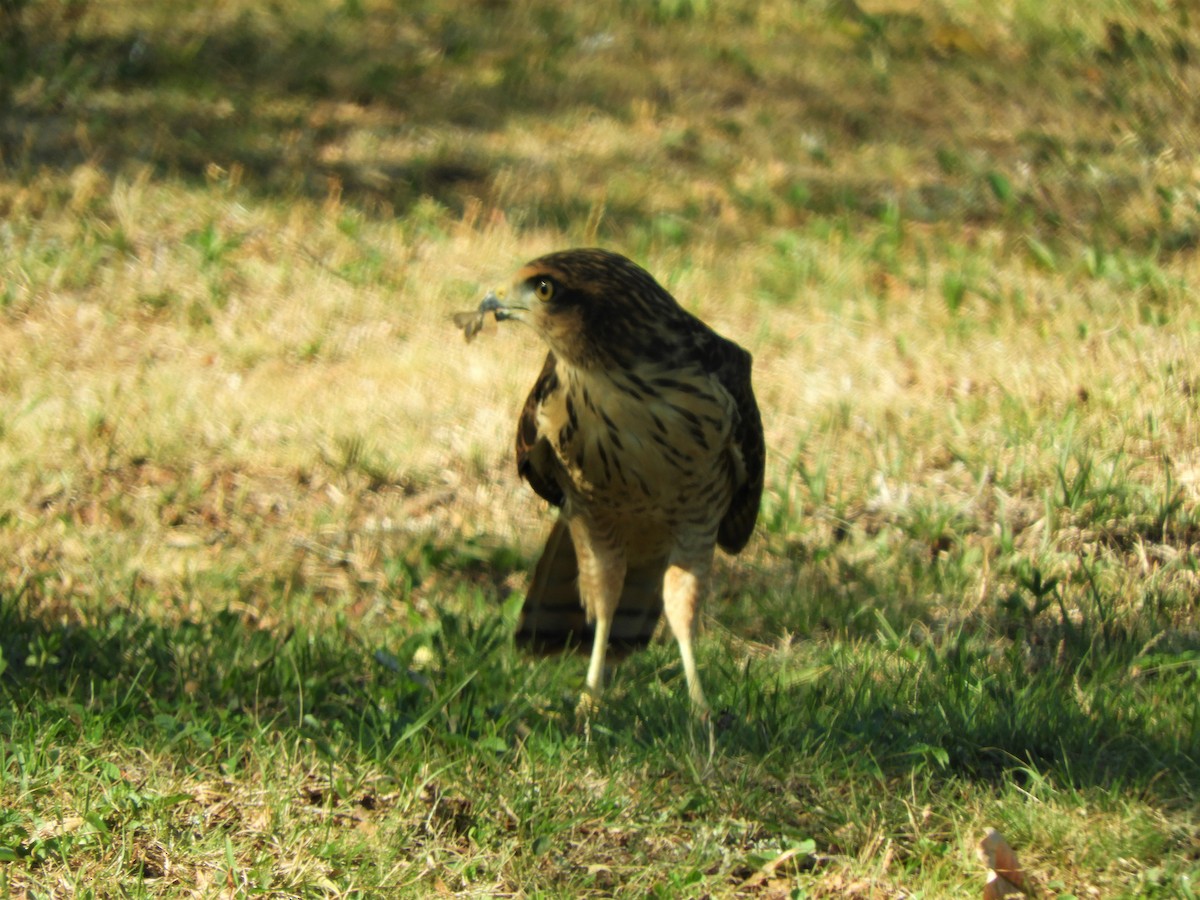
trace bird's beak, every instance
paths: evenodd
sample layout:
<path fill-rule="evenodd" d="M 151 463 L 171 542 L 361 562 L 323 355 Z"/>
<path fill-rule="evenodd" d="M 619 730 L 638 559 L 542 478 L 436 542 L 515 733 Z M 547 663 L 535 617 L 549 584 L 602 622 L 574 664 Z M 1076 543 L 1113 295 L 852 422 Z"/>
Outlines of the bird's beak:
<path fill-rule="evenodd" d="M 519 312 L 523 307 L 510 307 L 504 303 L 504 292 L 489 291 L 481 303 L 478 310 L 480 314 L 493 313 L 496 321 L 502 321 L 520 318 Z"/>
<path fill-rule="evenodd" d="M 510 317 L 510 310 L 505 306 L 501 297 L 497 295 L 495 291 L 489 291 L 479 306 L 479 313 L 485 313 L 490 312 L 494 313 L 496 321 L 503 321 Z"/>

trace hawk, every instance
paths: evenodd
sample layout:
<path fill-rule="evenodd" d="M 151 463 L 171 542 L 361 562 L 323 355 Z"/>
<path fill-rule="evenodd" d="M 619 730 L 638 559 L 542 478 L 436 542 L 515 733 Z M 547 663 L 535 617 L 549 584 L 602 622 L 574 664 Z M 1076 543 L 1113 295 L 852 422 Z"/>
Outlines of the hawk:
<path fill-rule="evenodd" d="M 592 646 L 582 704 L 595 703 L 601 694 L 608 644 L 635 646 L 648 642 L 663 611 L 677 641 L 691 701 L 700 712 L 708 710 L 692 651 L 700 609 L 716 545 L 733 555 L 747 545 L 757 517 L 763 485 L 764 449 L 762 426 L 751 383 L 752 355 L 684 310 L 648 272 L 620 254 L 598 249 L 573 249 L 542 256 L 518 270 L 511 288 L 487 294 L 466 333 L 473 335 L 487 312 L 531 326 L 550 349 L 521 414 L 516 437 L 516 468 L 537 494 L 561 510 L 530 580 L 517 640 L 543 646 L 582 641 L 592 624 Z"/>

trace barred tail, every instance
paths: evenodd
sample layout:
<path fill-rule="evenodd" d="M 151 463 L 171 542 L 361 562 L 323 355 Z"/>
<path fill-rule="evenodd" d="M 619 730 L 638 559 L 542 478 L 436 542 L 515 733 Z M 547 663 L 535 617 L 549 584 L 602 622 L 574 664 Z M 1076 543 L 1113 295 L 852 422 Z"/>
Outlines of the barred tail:
<path fill-rule="evenodd" d="M 516 635 L 517 642 L 540 650 L 554 650 L 570 646 L 588 649 L 591 645 L 593 630 L 582 607 L 578 586 L 578 565 L 571 536 L 564 520 L 560 517 L 549 534 L 543 553 L 534 569 Z M 621 599 L 612 626 L 609 645 L 620 651 L 647 645 L 655 631 L 661 614 L 663 577 L 667 563 L 666 558 L 628 569 Z"/>

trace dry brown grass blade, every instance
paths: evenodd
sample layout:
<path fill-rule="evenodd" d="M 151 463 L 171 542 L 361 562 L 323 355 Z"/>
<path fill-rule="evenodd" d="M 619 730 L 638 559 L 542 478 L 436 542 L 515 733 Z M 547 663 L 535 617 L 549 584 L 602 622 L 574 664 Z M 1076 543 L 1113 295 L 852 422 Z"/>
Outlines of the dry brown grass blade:
<path fill-rule="evenodd" d="M 778 855 L 764 863 L 760 868 L 740 884 L 740 890 L 747 890 L 760 886 L 774 875 L 777 870 L 805 851 L 800 847 L 791 847 L 783 851 Z"/>

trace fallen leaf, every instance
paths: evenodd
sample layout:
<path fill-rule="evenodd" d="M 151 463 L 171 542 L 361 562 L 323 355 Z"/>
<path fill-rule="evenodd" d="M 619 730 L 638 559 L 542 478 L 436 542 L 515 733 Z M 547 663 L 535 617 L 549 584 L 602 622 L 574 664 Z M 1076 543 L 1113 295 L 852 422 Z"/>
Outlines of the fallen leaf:
<path fill-rule="evenodd" d="M 50 822 L 46 822 L 38 827 L 34 835 L 35 839 L 43 841 L 54 839 L 76 831 L 87 821 L 81 816 L 70 816 Z"/>
<path fill-rule="evenodd" d="M 984 900 L 1001 900 L 1005 897 L 1028 894 L 1032 887 L 1020 866 L 1015 853 L 1003 836 L 996 829 L 989 829 L 978 845 L 978 854 L 989 870 L 983 894 Z"/>
<path fill-rule="evenodd" d="M 809 840 L 788 848 L 762 863 L 759 869 L 739 885 L 741 890 L 747 890 L 758 886 L 772 877 L 778 868 L 798 856 L 805 858 L 811 856 L 815 849 L 815 844 Z"/>

